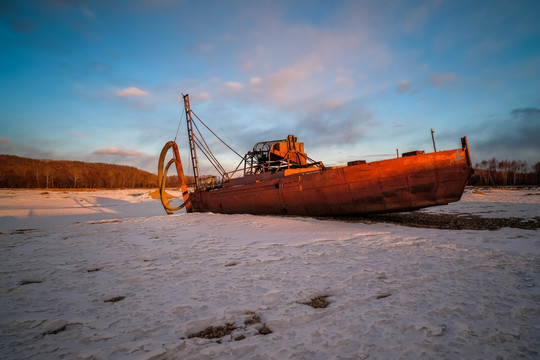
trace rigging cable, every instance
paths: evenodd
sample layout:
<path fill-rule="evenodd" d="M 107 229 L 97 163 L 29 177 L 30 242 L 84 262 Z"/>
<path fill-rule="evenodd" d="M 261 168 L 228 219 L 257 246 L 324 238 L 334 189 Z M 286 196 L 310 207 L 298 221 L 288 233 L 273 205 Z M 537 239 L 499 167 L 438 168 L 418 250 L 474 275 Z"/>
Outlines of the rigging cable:
<path fill-rule="evenodd" d="M 196 130 L 199 135 L 200 139 L 195 135 L 194 137 L 199 148 L 205 155 L 207 158 L 221 175 L 223 176 L 226 171 L 223 167 L 219 162 L 212 152 L 201 133 L 196 123 L 194 121 L 193 125 L 194 124 Z M 209 158 L 210 155 L 212 159 Z"/>
<path fill-rule="evenodd" d="M 174 142 L 176 142 L 180 127 L 181 123 L 182 123 L 182 119 L 184 115 L 184 111 L 183 113 L 182 111 L 181 116 L 179 120 L 177 130 L 175 135 Z"/>
<path fill-rule="evenodd" d="M 191 112 L 211 133 L 227 147 L 241 158 L 243 158 L 243 156 L 241 155 L 226 143 L 216 134 L 194 113 L 191 109 Z"/>

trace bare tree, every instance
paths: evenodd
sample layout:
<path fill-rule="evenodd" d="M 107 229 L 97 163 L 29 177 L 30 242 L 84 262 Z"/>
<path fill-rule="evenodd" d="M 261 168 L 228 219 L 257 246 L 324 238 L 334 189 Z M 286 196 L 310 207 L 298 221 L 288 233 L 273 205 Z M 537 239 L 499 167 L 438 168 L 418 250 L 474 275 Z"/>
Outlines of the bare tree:
<path fill-rule="evenodd" d="M 71 165 L 71 166 L 68 172 L 68 175 L 73 182 L 73 188 L 77 188 L 77 186 L 79 182 L 82 178 L 82 172 L 80 168 L 76 165 Z"/>
<path fill-rule="evenodd" d="M 41 170 L 39 166 L 36 166 L 35 169 L 36 185 L 37 188 L 40 188 L 40 177 L 41 173 L 40 169 Z"/>
<path fill-rule="evenodd" d="M 52 166 L 48 165 L 46 165 L 43 170 L 43 173 L 45 177 L 46 181 L 46 187 L 48 190 L 49 186 L 49 182 L 51 183 L 51 187 L 53 187 L 53 170 Z"/>
<path fill-rule="evenodd" d="M 507 177 L 510 164 L 508 160 L 503 160 L 498 163 L 498 169 L 501 173 L 501 181 L 503 186 L 507 185 Z"/>
<path fill-rule="evenodd" d="M 533 165 L 533 171 L 536 176 L 536 185 L 540 185 L 540 161 Z"/>

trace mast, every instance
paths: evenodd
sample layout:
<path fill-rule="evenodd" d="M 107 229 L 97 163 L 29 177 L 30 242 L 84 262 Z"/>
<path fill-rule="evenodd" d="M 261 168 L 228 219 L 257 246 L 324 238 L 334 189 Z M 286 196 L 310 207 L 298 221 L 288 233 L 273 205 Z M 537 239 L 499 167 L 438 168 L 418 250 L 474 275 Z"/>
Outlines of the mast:
<path fill-rule="evenodd" d="M 195 139 L 193 131 L 193 121 L 191 113 L 189 98 L 189 94 L 185 94 L 187 95 L 183 95 L 187 126 L 188 135 L 189 139 L 190 153 L 194 174 L 195 186 L 196 190 L 200 188 L 200 180 L 196 150 L 196 146 Z"/>

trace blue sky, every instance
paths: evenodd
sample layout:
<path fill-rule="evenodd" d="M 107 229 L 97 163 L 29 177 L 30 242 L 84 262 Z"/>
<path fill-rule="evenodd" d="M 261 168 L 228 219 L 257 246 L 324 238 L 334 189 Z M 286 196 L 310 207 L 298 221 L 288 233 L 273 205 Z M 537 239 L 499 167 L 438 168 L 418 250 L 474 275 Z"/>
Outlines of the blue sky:
<path fill-rule="evenodd" d="M 125 164 L 156 172 L 157 158 L 164 143 L 174 138 L 182 112 L 181 93 L 189 93 L 194 112 L 238 152 L 244 154 L 258 141 L 280 139 L 294 133 L 304 144 L 309 157 L 334 165 L 361 158 L 370 161 L 394 156 L 396 151 L 433 150 L 430 131 L 433 127 L 438 150 L 459 147 L 461 136 L 468 135 L 474 163 L 491 158 L 527 161 L 531 166 L 540 159 L 540 1 L 404 1 L 303 1 L 185 1 L 161 0 L 104 1 L 64 0 L 0 1 L 1 70 L 0 97 L 0 153 L 30 157 Z M 239 160 L 218 145 L 213 150 L 228 170 L 235 166 Z M 185 163 L 187 159 L 184 123 L 177 138 Z"/>

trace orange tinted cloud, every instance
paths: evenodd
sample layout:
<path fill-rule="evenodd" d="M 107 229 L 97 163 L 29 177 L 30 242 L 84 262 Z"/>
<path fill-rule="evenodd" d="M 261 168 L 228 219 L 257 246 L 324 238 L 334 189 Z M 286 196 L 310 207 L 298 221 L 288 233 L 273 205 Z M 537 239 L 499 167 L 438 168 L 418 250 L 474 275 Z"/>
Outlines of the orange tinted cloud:
<path fill-rule="evenodd" d="M 210 100 L 211 96 L 208 92 L 201 92 L 199 93 L 194 93 L 192 97 L 191 95 L 191 98 L 197 101 L 202 103 L 203 102 Z"/>
<path fill-rule="evenodd" d="M 136 87 L 128 87 L 128 88 L 116 92 L 116 95 L 119 97 L 141 96 L 151 94 L 147 91 L 142 90 Z"/>
<path fill-rule="evenodd" d="M 442 86 L 454 80 L 456 76 L 452 73 L 444 73 L 442 74 L 433 74 L 429 76 L 429 83 L 434 86 Z"/>
<path fill-rule="evenodd" d="M 135 150 L 128 150 L 117 148 L 105 148 L 107 149 L 102 149 L 94 151 L 93 154 L 98 155 L 122 155 L 135 156 L 142 155 L 144 154 L 140 152 Z"/>
<path fill-rule="evenodd" d="M 401 80 L 397 85 L 397 91 L 402 94 L 407 92 L 411 90 L 410 80 Z"/>
<path fill-rule="evenodd" d="M 243 88 L 243 84 L 242 84 L 238 82 L 226 82 L 225 86 L 226 84 L 227 89 L 232 90 L 239 90 Z"/>

